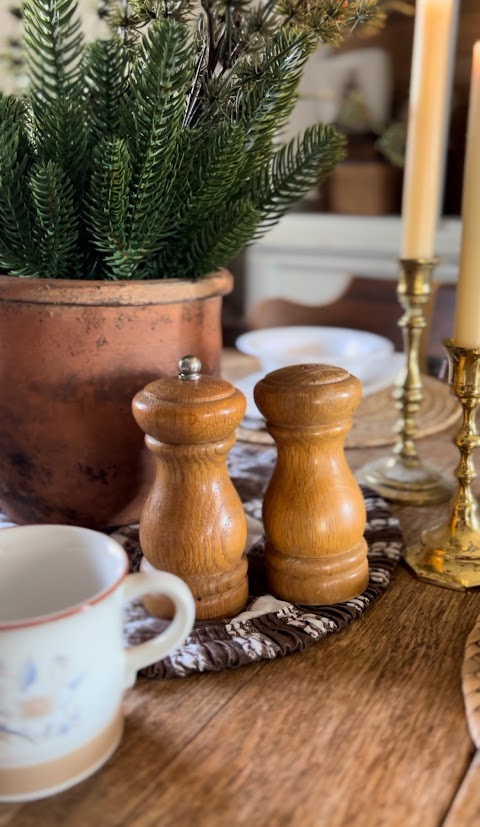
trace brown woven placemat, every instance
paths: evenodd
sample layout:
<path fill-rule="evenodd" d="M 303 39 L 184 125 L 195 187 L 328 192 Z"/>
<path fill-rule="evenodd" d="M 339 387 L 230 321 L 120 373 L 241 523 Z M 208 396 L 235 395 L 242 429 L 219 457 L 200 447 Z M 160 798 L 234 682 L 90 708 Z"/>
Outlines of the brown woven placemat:
<path fill-rule="evenodd" d="M 347 435 L 346 444 L 347 448 L 357 448 L 378 447 L 394 444 L 395 440 L 394 428 L 399 416 L 392 397 L 393 386 L 365 397 L 354 415 L 352 429 Z M 458 420 L 461 412 L 456 397 L 451 394 L 448 385 L 430 376 L 423 376 L 424 398 L 416 420 L 418 427 L 417 438 L 429 436 L 447 429 Z M 263 419 L 245 419 L 237 433 L 238 440 L 263 445 L 273 445 L 273 439 L 265 429 Z"/>
<path fill-rule="evenodd" d="M 386 502 L 369 490 L 363 489 L 368 518 L 365 536 L 368 544 L 369 584 L 362 594 L 353 599 L 332 605 L 305 606 L 274 598 L 266 589 L 263 568 L 263 537 L 248 551 L 250 595 L 244 611 L 235 618 L 221 621 L 198 621 L 184 644 L 168 657 L 141 671 L 141 676 L 160 679 L 186 676 L 196 672 L 215 671 L 242 666 L 259 660 L 276 658 L 307 649 L 327 635 L 338 632 L 363 615 L 388 586 L 400 559 L 403 541 L 398 522 L 392 515 Z M 127 644 L 132 645 L 146 641 L 163 630 L 168 622 L 149 616 L 139 600 L 125 609 L 124 633 Z M 138 528 L 126 528 L 115 534 L 115 538 L 123 544 L 130 556 L 132 571 L 138 570 L 142 554 L 138 542 Z"/>
<path fill-rule="evenodd" d="M 229 454 L 230 473 L 243 501 L 249 524 L 249 536 L 258 538 L 249 551 L 249 599 L 244 611 L 234 618 L 221 621 L 197 622 L 184 644 L 170 656 L 141 671 L 141 676 L 160 679 L 185 676 L 195 673 L 233 668 L 264 659 L 269 660 L 307 649 L 327 635 L 340 631 L 362 615 L 387 588 L 399 562 L 404 543 L 399 523 L 384 500 L 368 489 L 363 489 L 367 518 L 365 536 L 368 545 L 369 583 L 365 591 L 354 599 L 329 606 L 305 606 L 278 599 L 268 593 L 264 577 L 261 513 L 263 492 L 275 464 L 276 454 L 274 449 L 237 443 Z M 151 617 L 138 599 L 124 608 L 124 638 L 127 646 L 144 642 L 162 631 L 169 622 Z M 132 571 L 138 570 L 142 558 L 138 524 L 117 529 L 112 535 L 128 552 Z M 0 529 L 12 525 L 4 515 L 0 514 Z"/>
<path fill-rule="evenodd" d="M 363 614 L 388 586 L 400 560 L 403 543 L 402 533 L 398 521 L 385 501 L 367 489 L 363 489 L 367 513 L 366 539 L 368 544 L 369 582 L 367 589 L 354 599 L 331 606 L 304 606 L 277 599 L 267 592 L 264 575 L 262 540 L 254 544 L 249 553 L 249 599 L 244 611 L 235 618 L 222 621 L 198 622 L 182 647 L 169 657 L 142 671 L 141 675 L 151 678 L 183 677 L 197 672 L 218 671 L 266 659 L 272 659 L 307 649 L 327 635 L 340 631 Z M 243 501 L 253 535 L 262 533 L 261 512 L 263 492 L 273 469 L 276 457 L 275 450 L 237 443 L 230 452 L 229 461 L 230 473 Z M 150 617 L 138 600 L 127 609 L 124 631 L 127 643 L 134 644 L 147 640 L 165 627 L 165 621 Z M 129 554 L 133 571 L 138 568 L 141 558 L 137 525 L 122 529 L 114 535 L 124 546 Z"/>

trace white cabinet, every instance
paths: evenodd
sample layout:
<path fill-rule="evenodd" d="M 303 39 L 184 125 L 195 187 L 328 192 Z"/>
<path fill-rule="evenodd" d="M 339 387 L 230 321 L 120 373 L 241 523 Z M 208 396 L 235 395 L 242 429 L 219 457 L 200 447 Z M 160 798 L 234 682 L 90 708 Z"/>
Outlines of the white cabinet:
<path fill-rule="evenodd" d="M 245 304 L 247 310 L 258 301 L 271 296 L 280 296 L 304 303 L 328 303 L 341 294 L 351 275 L 360 275 L 396 280 L 398 273 L 398 252 L 400 248 L 401 220 L 400 216 L 382 216 L 376 217 L 294 212 L 288 215 L 263 239 L 247 249 L 245 259 Z M 441 282 L 456 283 L 459 256 L 461 223 L 459 218 L 445 218 L 440 222 L 437 238 L 437 255 L 442 259 L 434 275 Z"/>

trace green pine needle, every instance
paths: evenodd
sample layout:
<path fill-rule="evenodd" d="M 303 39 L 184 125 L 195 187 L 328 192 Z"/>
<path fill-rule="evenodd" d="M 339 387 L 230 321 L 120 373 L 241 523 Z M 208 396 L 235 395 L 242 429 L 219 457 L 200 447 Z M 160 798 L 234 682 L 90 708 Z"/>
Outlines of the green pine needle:
<path fill-rule="evenodd" d="M 31 97 L 35 113 L 42 123 L 43 106 L 46 102 L 80 92 L 81 71 L 80 64 L 83 52 L 83 38 L 76 0 L 24 0 L 23 7 L 25 53 L 31 88 Z"/>
<path fill-rule="evenodd" d="M 260 213 L 253 203 L 247 199 L 242 199 L 237 201 L 226 210 L 223 204 L 214 209 L 208 220 L 198 226 L 191 239 L 185 255 L 182 270 L 184 278 L 197 278 L 204 274 L 215 271 L 239 253 L 252 237 L 260 218 Z"/>
<path fill-rule="evenodd" d="M 318 125 L 283 148 L 278 139 L 292 112 L 305 63 L 318 42 L 338 42 L 350 27 L 373 22 L 377 0 L 268 0 L 261 4 L 247 0 L 209 0 L 198 5 L 192 0 L 101 0 L 101 13 L 112 29 L 111 38 L 85 45 L 76 0 L 23 0 L 25 58 L 30 88 L 25 100 L 0 96 L 0 268 L 4 272 L 27 277 L 97 279 L 197 278 L 224 265 L 249 242 L 263 234 L 319 180 L 326 177 L 343 154 L 342 138 L 331 128 Z"/>
<path fill-rule="evenodd" d="M 185 185 L 182 189 L 182 198 L 177 207 L 178 218 L 176 222 L 176 230 L 188 235 L 190 226 L 197 224 L 210 214 L 216 204 L 228 204 L 232 192 L 243 179 L 247 158 L 245 150 L 245 130 L 241 124 L 224 121 L 211 131 L 208 142 L 200 140 L 202 133 L 199 133 L 199 140 L 191 144 L 190 149 L 195 155 L 195 164 L 186 178 Z M 194 136 L 196 130 L 191 130 Z"/>
<path fill-rule="evenodd" d="M 121 131 L 121 121 L 122 105 L 127 89 L 127 57 L 121 42 L 116 36 L 109 40 L 99 40 L 89 45 L 86 54 L 85 79 L 88 90 L 88 109 L 91 126 L 92 140 L 96 142 L 104 138 L 112 138 Z"/>
<path fill-rule="evenodd" d="M 29 185 L 32 196 L 34 227 L 33 235 L 37 253 L 40 271 L 45 278 L 75 278 L 76 274 L 73 269 L 78 237 L 78 218 L 75 211 L 73 186 L 59 164 L 49 161 L 47 163 L 39 162 L 32 168 L 29 179 Z"/>
<path fill-rule="evenodd" d="M 302 136 L 296 138 L 276 152 L 268 166 L 263 169 L 259 175 L 248 184 L 245 191 L 249 194 L 261 213 L 262 220 L 258 229 L 258 236 L 262 235 L 270 228 L 314 185 L 325 179 L 344 155 L 344 138 L 331 127 L 319 125 L 308 128 Z"/>
<path fill-rule="evenodd" d="M 88 145 L 90 137 L 86 122 L 85 101 L 72 96 L 67 96 L 45 103 L 42 108 L 42 140 L 37 142 L 36 151 L 39 158 L 46 163 L 51 161 L 60 166 L 73 185 L 76 199 L 81 202 L 83 195 L 88 165 Z"/>
<path fill-rule="evenodd" d="M 0 96 L 0 266 L 16 275 L 37 274 L 34 262 L 35 258 L 31 219 L 31 206 L 27 184 L 32 158 L 24 122 L 25 111 L 21 102 L 12 97 Z"/>
<path fill-rule="evenodd" d="M 173 195 L 174 171 L 172 167 L 176 158 L 176 151 L 186 104 L 191 67 L 190 59 L 191 43 L 188 28 L 171 20 L 157 20 L 151 26 L 148 34 L 143 40 L 140 58 L 131 77 L 130 92 L 134 130 L 125 136 L 128 143 L 132 165 L 131 205 L 128 235 L 127 257 L 140 263 L 150 256 L 155 255 L 172 222 L 169 206 Z"/>
<path fill-rule="evenodd" d="M 127 236 L 126 231 L 129 206 L 129 190 L 132 172 L 127 145 L 123 139 L 110 140 L 105 138 L 95 149 L 93 157 L 91 182 L 86 221 L 94 244 L 98 250 L 107 254 L 108 270 L 112 278 L 131 277 L 132 269 L 130 263 L 125 263 L 124 254 L 127 247 Z"/>

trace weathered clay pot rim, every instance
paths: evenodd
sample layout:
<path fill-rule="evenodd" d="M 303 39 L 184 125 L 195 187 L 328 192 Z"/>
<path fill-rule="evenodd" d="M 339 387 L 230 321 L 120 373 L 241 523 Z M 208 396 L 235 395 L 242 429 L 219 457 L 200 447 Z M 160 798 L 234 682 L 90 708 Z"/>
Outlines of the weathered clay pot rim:
<path fill-rule="evenodd" d="M 132 306 L 176 303 L 227 295 L 233 288 L 233 275 L 226 270 L 221 270 L 216 273 L 210 274 L 197 281 L 177 279 L 108 281 L 57 279 L 34 279 L 4 275 L 0 275 L 0 301 L 13 303 L 26 302 L 37 304 L 74 305 Z"/>

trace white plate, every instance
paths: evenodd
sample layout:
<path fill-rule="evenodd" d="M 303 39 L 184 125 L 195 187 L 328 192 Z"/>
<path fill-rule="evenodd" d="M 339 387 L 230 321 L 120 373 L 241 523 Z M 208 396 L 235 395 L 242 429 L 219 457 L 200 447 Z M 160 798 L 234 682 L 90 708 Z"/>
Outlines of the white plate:
<path fill-rule="evenodd" d="M 374 378 L 371 381 L 362 383 L 363 392 L 363 396 L 367 396 L 380 391 L 392 385 L 405 363 L 405 357 L 404 353 L 394 352 L 389 356 L 388 363 L 388 369 L 383 371 L 381 375 Z M 257 371 L 242 378 L 234 382 L 235 386 L 245 394 L 247 401 L 246 417 L 253 419 L 257 419 L 262 420 L 263 418 L 256 405 L 253 398 L 253 391 L 256 383 L 264 377 L 265 373 L 262 371 Z"/>
<path fill-rule="evenodd" d="M 388 363 L 394 350 L 393 344 L 389 339 L 370 332 L 344 328 L 321 326 L 288 326 L 248 331 L 236 340 L 236 348 L 246 354 L 254 356 L 259 360 L 262 370 L 267 373 L 284 366 L 303 363 L 319 363 L 342 366 L 366 384 L 374 382 L 389 369 Z"/>

